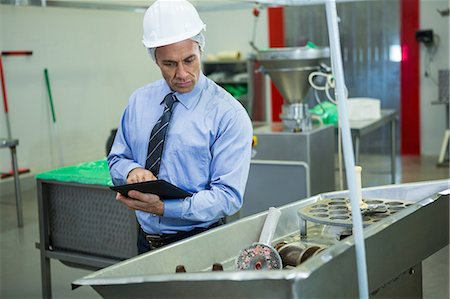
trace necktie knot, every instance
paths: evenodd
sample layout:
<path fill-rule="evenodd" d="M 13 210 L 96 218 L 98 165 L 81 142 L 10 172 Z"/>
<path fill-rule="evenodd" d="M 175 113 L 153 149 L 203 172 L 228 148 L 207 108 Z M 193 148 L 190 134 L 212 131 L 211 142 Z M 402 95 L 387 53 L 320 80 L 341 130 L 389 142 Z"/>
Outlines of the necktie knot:
<path fill-rule="evenodd" d="M 165 106 L 170 110 L 172 110 L 172 108 L 176 100 L 177 100 L 173 93 L 170 93 L 166 95 L 164 99 Z"/>

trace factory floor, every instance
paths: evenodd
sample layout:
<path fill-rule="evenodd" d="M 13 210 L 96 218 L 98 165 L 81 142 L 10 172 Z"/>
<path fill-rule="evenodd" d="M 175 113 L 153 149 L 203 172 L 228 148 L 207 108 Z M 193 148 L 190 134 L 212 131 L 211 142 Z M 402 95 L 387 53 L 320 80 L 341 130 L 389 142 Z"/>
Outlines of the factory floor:
<path fill-rule="evenodd" d="M 17 221 L 14 195 L 2 197 L 0 201 L 1 214 L 0 221 L 1 267 L 0 298 L 41 298 L 40 254 L 35 245 L 39 238 L 37 204 L 37 196 L 35 188 L 22 191 L 24 228 L 17 229 Z M 440 299 L 449 298 L 449 245 L 428 258 L 423 263 L 423 297 L 429 299 Z M 397 162 L 396 182 L 401 183 L 449 178 L 449 168 L 436 167 L 436 158 L 428 157 L 400 157 Z M 56 260 L 51 260 L 52 276 L 52 290 L 53 298 L 99 298 L 98 294 L 89 287 L 82 287 L 71 291 L 71 282 L 92 272 L 91 271 L 69 267 Z M 361 155 L 360 163 L 363 167 L 363 187 L 390 184 L 390 170 L 389 157 L 369 155 Z M 337 179 L 337 187 L 340 181 Z"/>

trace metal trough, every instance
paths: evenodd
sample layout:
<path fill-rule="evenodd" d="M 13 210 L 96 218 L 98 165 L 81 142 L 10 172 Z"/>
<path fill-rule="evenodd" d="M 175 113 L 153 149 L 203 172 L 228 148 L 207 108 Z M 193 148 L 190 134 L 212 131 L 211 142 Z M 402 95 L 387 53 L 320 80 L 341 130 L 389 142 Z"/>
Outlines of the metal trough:
<path fill-rule="evenodd" d="M 282 270 L 266 271 L 234 271 L 234 261 L 240 250 L 258 241 L 267 212 L 256 214 L 155 251 L 124 261 L 91 274 L 73 282 L 73 287 L 92 286 L 102 297 L 109 298 L 319 298 L 358 298 L 354 240 L 352 235 L 340 240 L 348 229 L 346 225 L 336 226 L 328 225 L 326 221 L 314 222 L 314 217 L 306 219 L 298 218 L 311 206 L 348 196 L 348 191 L 326 193 L 280 207 L 282 212 L 272 245 L 279 248 L 281 244 L 298 245 L 304 249 L 316 246 L 322 248 L 297 266 L 289 266 Z M 395 201 L 402 202 L 401 208 L 375 221 L 371 220 L 364 229 L 369 285 L 369 292 L 372 298 L 422 297 L 421 276 L 421 261 L 448 244 L 449 240 L 449 197 L 438 193 L 450 188 L 450 180 L 432 181 L 363 189 L 363 198 L 373 200 Z M 224 271 L 210 271 L 214 263 L 222 263 Z M 187 273 L 174 273 L 177 265 L 184 265 Z M 307 225 L 306 236 L 300 237 L 300 227 Z"/>

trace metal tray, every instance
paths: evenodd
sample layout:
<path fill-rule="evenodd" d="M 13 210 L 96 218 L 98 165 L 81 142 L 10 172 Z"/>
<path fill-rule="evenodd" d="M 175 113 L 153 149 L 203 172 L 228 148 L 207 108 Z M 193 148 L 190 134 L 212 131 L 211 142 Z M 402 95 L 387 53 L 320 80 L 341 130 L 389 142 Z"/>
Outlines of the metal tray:
<path fill-rule="evenodd" d="M 348 196 L 348 191 L 326 193 L 280 207 L 282 213 L 275 235 L 273 246 L 280 242 L 298 242 L 308 246 L 316 244 L 326 248 L 298 266 L 276 271 L 234 271 L 234 261 L 240 250 L 257 241 L 267 212 L 259 213 L 160 249 L 130 259 L 96 272 L 73 282 L 73 286 L 91 286 L 102 296 L 106 298 L 255 298 L 358 298 L 354 240 L 352 235 L 340 241 L 332 226 L 313 222 L 308 223 L 308 234 L 301 238 L 298 211 L 305 207 L 327 199 Z M 421 297 L 421 261 L 448 244 L 449 236 L 449 197 L 437 193 L 450 188 L 450 180 L 441 180 L 363 189 L 363 198 L 380 198 L 411 203 L 397 212 L 369 225 L 364 229 L 370 297 Z M 221 263 L 225 269 L 221 272 L 210 272 L 213 263 Z M 187 273 L 175 273 L 176 266 L 185 265 Z"/>

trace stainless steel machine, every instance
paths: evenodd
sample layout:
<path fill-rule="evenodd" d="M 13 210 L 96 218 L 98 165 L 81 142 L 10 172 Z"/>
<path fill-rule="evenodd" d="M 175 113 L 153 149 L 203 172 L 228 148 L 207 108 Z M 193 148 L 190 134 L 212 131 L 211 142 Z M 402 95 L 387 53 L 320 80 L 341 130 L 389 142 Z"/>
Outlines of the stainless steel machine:
<path fill-rule="evenodd" d="M 289 48 L 272 48 L 259 51 L 256 58 L 262 69 L 272 80 L 283 96 L 284 100 L 281 117 L 282 122 L 254 122 L 254 133 L 255 137 L 254 152 L 244 203 L 241 214 L 245 216 L 265 210 L 271 205 L 276 206 L 323 192 L 335 190 L 335 134 L 333 126 L 321 125 L 312 125 L 311 118 L 307 106 L 303 101 L 309 89 L 308 77 L 310 73 L 321 68 L 321 64 L 327 62 L 330 55 L 328 48 L 306 46 Z M 283 187 L 283 191 L 275 195 L 273 191 L 278 187 Z M 273 174 L 271 182 L 266 179 L 267 171 Z"/>
<path fill-rule="evenodd" d="M 281 255 L 283 270 L 237 271 L 236 260 L 241 251 L 259 240 L 268 212 L 259 213 L 145 254 L 133 258 L 96 272 L 73 282 L 73 286 L 92 286 L 103 298 L 329 298 L 358 298 L 358 288 L 355 260 L 355 241 L 349 224 L 348 211 L 345 203 L 349 195 L 346 190 L 321 194 L 280 207 L 281 214 L 271 244 Z M 366 249 L 369 293 L 371 298 L 422 298 L 422 280 L 421 264 L 423 260 L 448 244 L 449 240 L 449 180 L 434 181 L 368 188 L 362 190 L 363 199 L 369 204 L 382 204 L 387 209 L 364 216 L 364 236 Z M 179 273 L 181 268 L 186 273 Z"/>
<path fill-rule="evenodd" d="M 263 67 L 263 71 L 267 73 L 282 95 L 284 100 L 280 117 L 282 119 L 285 131 L 302 132 L 311 130 L 311 118 L 308 109 L 308 105 L 303 102 L 305 96 L 309 89 L 308 77 L 311 72 L 319 70 L 322 64 L 328 60 L 330 56 L 329 48 L 322 48 L 307 46 L 302 47 L 280 48 L 274 48 L 258 51 L 257 58 Z"/>

